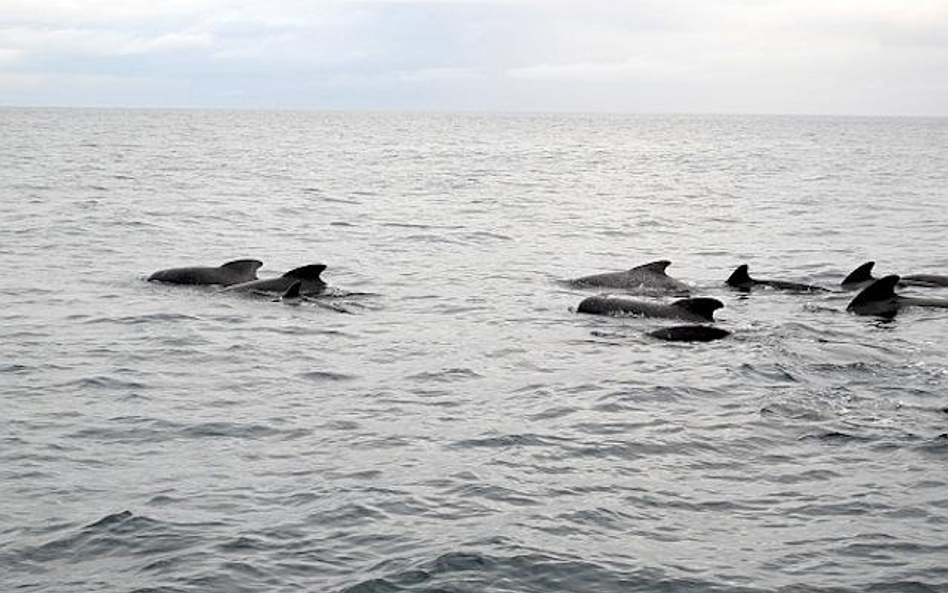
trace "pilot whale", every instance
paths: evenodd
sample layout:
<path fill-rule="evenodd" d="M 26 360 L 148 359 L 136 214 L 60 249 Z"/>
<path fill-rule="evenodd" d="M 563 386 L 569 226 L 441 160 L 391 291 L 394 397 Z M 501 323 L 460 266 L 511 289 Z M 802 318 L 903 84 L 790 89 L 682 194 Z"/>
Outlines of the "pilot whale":
<path fill-rule="evenodd" d="M 926 287 L 948 287 L 948 276 L 931 274 L 913 274 L 901 276 L 900 284 L 905 286 Z"/>
<path fill-rule="evenodd" d="M 912 274 L 901 277 L 900 284 L 905 286 L 926 287 L 948 287 L 948 276 L 931 274 Z"/>
<path fill-rule="evenodd" d="M 757 286 L 765 286 L 780 290 L 800 292 L 827 292 L 827 289 L 820 287 L 806 284 L 777 280 L 769 280 L 755 279 L 749 276 L 748 268 L 748 264 L 742 264 L 735 269 L 726 281 L 728 285 L 738 289 L 748 291 Z"/>
<path fill-rule="evenodd" d="M 663 328 L 649 332 L 648 335 L 652 337 L 668 341 L 695 342 L 708 342 L 724 338 L 730 335 L 731 332 L 717 327 L 704 325 L 682 325 Z"/>
<path fill-rule="evenodd" d="M 303 295 L 312 295 L 321 293 L 326 289 L 326 283 L 319 277 L 326 268 L 324 264 L 312 264 L 291 270 L 276 278 L 260 279 L 231 285 L 223 289 L 222 292 L 278 293 L 284 294 L 298 281 L 300 282 L 299 293 Z"/>
<path fill-rule="evenodd" d="M 253 259 L 242 259 L 228 262 L 218 267 L 185 267 L 162 270 L 153 273 L 147 280 L 174 284 L 195 285 L 220 285 L 227 286 L 250 281 L 257 280 L 256 272 L 262 265 L 261 261 Z"/>
<path fill-rule="evenodd" d="M 894 290 L 901 278 L 896 275 L 890 275 L 877 280 L 862 290 L 848 305 L 846 310 L 859 315 L 868 315 L 884 317 L 893 317 L 905 306 L 920 306 L 925 307 L 948 308 L 948 299 L 935 299 L 908 297 L 896 294 Z"/>
<path fill-rule="evenodd" d="M 625 316 L 636 316 L 670 318 L 699 322 L 714 322 L 713 313 L 724 306 L 722 302 L 713 298 L 693 298 L 681 299 L 668 304 L 612 297 L 595 296 L 584 299 L 578 306 L 576 312 L 600 315 Z"/>
<path fill-rule="evenodd" d="M 666 268 L 672 263 L 667 260 L 659 260 L 634 267 L 626 271 L 596 274 L 571 280 L 570 284 L 580 287 L 610 288 L 619 289 L 632 293 L 647 294 L 668 294 L 684 296 L 689 294 L 690 289 L 688 285 L 666 274 Z"/>
<path fill-rule="evenodd" d="M 869 261 L 862 264 L 852 271 L 841 283 L 842 288 L 846 290 L 855 290 L 863 288 L 867 286 L 878 279 L 872 275 L 872 270 L 874 266 L 875 262 Z M 911 274 L 901 276 L 898 285 L 904 287 L 925 287 L 929 288 L 944 287 L 948 287 L 948 276 L 929 274 Z"/>

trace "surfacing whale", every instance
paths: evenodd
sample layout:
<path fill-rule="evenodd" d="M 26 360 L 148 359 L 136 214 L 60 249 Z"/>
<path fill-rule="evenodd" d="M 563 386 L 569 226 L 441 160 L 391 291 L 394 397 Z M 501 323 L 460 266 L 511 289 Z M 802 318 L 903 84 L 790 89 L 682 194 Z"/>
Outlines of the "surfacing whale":
<path fill-rule="evenodd" d="M 696 322 L 714 322 L 713 313 L 724 306 L 722 302 L 713 298 L 693 298 L 681 299 L 668 304 L 613 297 L 599 296 L 585 298 L 578 306 L 576 312 L 600 315 L 657 317 L 678 319 Z"/>
<path fill-rule="evenodd" d="M 806 284 L 777 280 L 769 280 L 755 279 L 749 276 L 748 268 L 748 264 L 742 264 L 735 269 L 726 281 L 728 285 L 745 291 L 749 291 L 756 286 L 765 286 L 780 290 L 799 292 L 827 292 L 827 289 L 820 287 Z"/>
<path fill-rule="evenodd" d="M 626 271 L 596 274 L 571 280 L 570 284 L 580 287 L 611 288 L 624 290 L 631 293 L 646 294 L 675 295 L 684 296 L 689 294 L 690 289 L 688 285 L 667 275 L 665 270 L 672 263 L 668 260 L 658 260 L 632 268 Z"/>
<path fill-rule="evenodd" d="M 841 288 L 845 290 L 859 290 L 867 286 L 878 279 L 872 275 L 872 269 L 875 265 L 875 261 L 869 261 L 860 265 L 847 275 L 841 283 Z"/>
<path fill-rule="evenodd" d="M 842 281 L 841 286 L 844 290 L 856 290 L 864 288 L 878 279 L 871 274 L 875 263 L 874 261 L 869 261 L 862 264 L 855 269 Z M 912 274 L 901 276 L 897 286 L 904 287 L 920 287 L 929 288 L 948 287 L 948 276 L 929 274 Z"/>
<path fill-rule="evenodd" d="M 649 332 L 648 335 L 652 337 L 668 341 L 693 342 L 708 342 L 724 338 L 730 335 L 731 332 L 717 327 L 704 325 L 682 325 L 663 328 Z"/>
<path fill-rule="evenodd" d="M 275 278 L 254 280 L 232 285 L 222 289 L 222 292 L 278 293 L 284 294 L 298 281 L 300 282 L 299 293 L 303 295 L 314 295 L 323 292 L 327 285 L 319 276 L 327 267 L 322 264 L 312 264 L 291 270 L 280 276 Z"/>
<path fill-rule="evenodd" d="M 228 262 L 218 267 L 185 267 L 162 270 L 153 273 L 147 280 L 174 284 L 195 285 L 218 285 L 227 286 L 257 280 L 256 272 L 262 265 L 261 261 L 253 259 L 241 259 Z"/>
<path fill-rule="evenodd" d="M 912 274 L 910 275 L 902 276 L 899 285 L 919 287 L 948 287 L 948 276 L 931 274 Z"/>
<path fill-rule="evenodd" d="M 900 281 L 900 277 L 896 275 L 890 275 L 877 280 L 862 290 L 847 306 L 847 310 L 856 314 L 885 317 L 893 317 L 903 308 L 907 306 L 914 306 L 944 308 L 948 308 L 948 299 L 933 299 L 908 297 L 897 294 L 893 291 Z"/>

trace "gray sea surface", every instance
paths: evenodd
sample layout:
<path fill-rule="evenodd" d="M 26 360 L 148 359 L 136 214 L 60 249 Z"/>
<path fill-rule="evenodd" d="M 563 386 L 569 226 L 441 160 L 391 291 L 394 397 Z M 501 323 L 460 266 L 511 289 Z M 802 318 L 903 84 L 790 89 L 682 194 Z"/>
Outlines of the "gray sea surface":
<path fill-rule="evenodd" d="M 860 262 L 875 259 L 878 273 L 948 273 L 948 120 L 895 118 L 426 114 L 2 108 L 0 112 L 0 257 L 0 590 L 28 592 L 654 592 L 945 592 L 948 584 L 948 309 L 908 309 L 889 321 L 848 314 L 849 293 L 732 292 L 722 282 L 742 262 L 756 275 L 833 287 Z M 671 321 L 577 315 L 575 306 L 594 292 L 570 287 L 562 279 L 626 269 L 655 259 L 671 259 L 669 274 L 726 303 L 717 316 L 731 337 L 707 344 L 667 343 L 645 335 Z M 155 269 L 216 264 L 243 257 L 262 259 L 261 278 L 311 263 L 325 263 L 330 296 L 298 305 L 144 281 Z M 948 289 L 904 289 L 907 295 L 948 298 Z"/>

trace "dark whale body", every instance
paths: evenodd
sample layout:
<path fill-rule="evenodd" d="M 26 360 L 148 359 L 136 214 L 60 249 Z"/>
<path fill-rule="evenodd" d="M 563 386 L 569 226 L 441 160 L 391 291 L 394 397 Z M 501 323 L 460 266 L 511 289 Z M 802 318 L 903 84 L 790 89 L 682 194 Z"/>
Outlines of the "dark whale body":
<path fill-rule="evenodd" d="M 780 290 L 796 292 L 827 292 L 827 289 L 820 287 L 806 284 L 777 280 L 767 280 L 750 278 L 747 264 L 743 264 L 738 266 L 726 281 L 728 285 L 741 290 L 748 291 L 757 286 L 764 286 Z"/>
<path fill-rule="evenodd" d="M 272 293 L 285 294 L 297 281 L 301 282 L 298 290 L 301 295 L 313 295 L 321 293 L 326 289 L 326 283 L 319 277 L 326 267 L 322 264 L 312 264 L 291 270 L 280 276 L 275 278 L 254 280 L 226 287 L 221 291 L 228 292 Z"/>
<path fill-rule="evenodd" d="M 842 288 L 846 290 L 855 290 L 864 288 L 878 279 L 872 275 L 872 270 L 876 262 L 870 261 L 862 264 L 852 271 L 841 283 Z M 929 274 L 911 274 L 909 275 L 901 276 L 897 286 L 904 287 L 923 287 L 927 288 L 948 287 L 948 276 Z"/>
<path fill-rule="evenodd" d="M 890 275 L 875 281 L 861 291 L 850 303 L 846 310 L 859 315 L 867 315 L 892 318 L 903 308 L 909 306 L 948 308 L 948 300 L 942 299 L 931 299 L 908 297 L 896 294 L 894 290 L 899 283 L 900 277 L 896 275 Z"/>
<path fill-rule="evenodd" d="M 217 285 L 228 286 L 257 279 L 256 272 L 262 265 L 262 261 L 251 259 L 242 259 L 229 262 L 217 267 L 189 267 L 175 268 L 158 271 L 149 276 L 148 281 L 155 281 L 167 283 L 189 285 Z"/>
<path fill-rule="evenodd" d="M 926 287 L 948 287 L 948 276 L 943 275 L 925 274 L 914 274 L 901 277 L 900 284 L 905 286 Z"/>
<path fill-rule="evenodd" d="M 665 270 L 672 263 L 667 260 L 659 260 L 631 268 L 625 271 L 596 274 L 571 280 L 570 284 L 580 287 L 605 288 L 621 289 L 629 293 L 686 296 L 690 290 L 688 285 L 667 275 Z"/>
<path fill-rule="evenodd" d="M 684 325 L 663 328 L 649 332 L 648 335 L 652 337 L 668 341 L 689 342 L 708 342 L 724 338 L 730 335 L 731 332 L 717 327 L 704 325 Z"/>
<path fill-rule="evenodd" d="M 613 297 L 593 296 L 585 299 L 578 305 L 577 312 L 600 315 L 658 317 L 679 319 L 696 322 L 714 322 L 713 312 L 724 306 L 721 301 L 711 298 L 693 298 L 681 299 L 668 304 Z"/>

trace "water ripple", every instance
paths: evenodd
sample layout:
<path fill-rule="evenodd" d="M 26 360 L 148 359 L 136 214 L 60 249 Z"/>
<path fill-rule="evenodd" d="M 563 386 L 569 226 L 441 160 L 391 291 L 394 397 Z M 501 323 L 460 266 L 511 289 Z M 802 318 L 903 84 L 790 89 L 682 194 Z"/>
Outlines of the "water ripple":
<path fill-rule="evenodd" d="M 423 114 L 2 108 L 0 112 L 0 247 L 10 274 L 2 288 L 0 468 L 0 589 L 35 591 L 520 591 L 711 591 L 777 593 L 948 590 L 944 535 L 948 512 L 942 468 L 948 447 L 945 313 L 908 309 L 886 321 L 851 315 L 839 282 L 857 264 L 873 258 L 880 272 L 943 273 L 948 265 L 943 198 L 948 182 L 947 123 L 914 118 Z M 726 305 L 717 315 L 734 338 L 709 345 L 658 342 L 644 337 L 663 320 L 586 318 L 570 310 L 584 295 L 558 280 L 671 258 L 671 274 Z M 262 258 L 270 275 L 317 261 L 327 264 L 327 297 L 296 306 L 142 281 L 146 271 L 181 265 L 213 265 L 240 257 Z M 829 293 L 732 292 L 723 281 L 743 261 L 760 277 L 811 282 L 834 289 Z M 916 289 L 912 296 L 945 297 L 943 290 Z"/>

